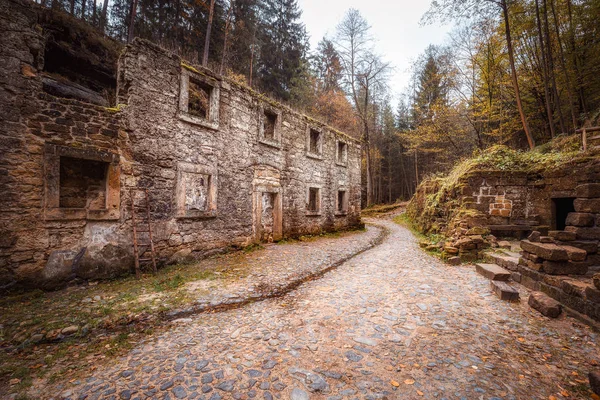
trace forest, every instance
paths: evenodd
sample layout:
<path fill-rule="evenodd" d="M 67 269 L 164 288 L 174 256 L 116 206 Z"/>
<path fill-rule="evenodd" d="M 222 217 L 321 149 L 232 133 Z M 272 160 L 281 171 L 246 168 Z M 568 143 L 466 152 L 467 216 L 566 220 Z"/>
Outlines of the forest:
<path fill-rule="evenodd" d="M 560 135 L 576 134 L 577 129 L 594 124 L 600 113 L 600 0 L 439 0 L 433 2 L 421 22 L 424 26 L 440 22 L 453 23 L 454 29 L 443 45 L 429 45 L 413 63 L 411 84 L 406 88 L 391 88 L 389 82 L 394 67 L 379 53 L 369 23 L 357 9 L 349 9 L 332 30 L 332 35 L 322 38 L 317 48 L 311 49 L 297 0 L 37 0 L 42 6 L 63 10 L 92 25 L 102 34 L 124 43 L 136 36 L 151 40 L 191 61 L 199 63 L 363 140 L 363 164 L 364 204 L 369 205 L 411 198 L 419 182 L 426 176 L 447 171 L 460 160 L 498 144 L 524 150 L 543 144 Z"/>

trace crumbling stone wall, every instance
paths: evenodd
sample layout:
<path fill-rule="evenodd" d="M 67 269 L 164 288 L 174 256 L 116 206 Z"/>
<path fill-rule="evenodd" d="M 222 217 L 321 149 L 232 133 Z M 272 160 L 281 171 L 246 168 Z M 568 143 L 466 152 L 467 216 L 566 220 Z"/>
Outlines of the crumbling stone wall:
<path fill-rule="evenodd" d="M 0 288 L 21 285 L 55 288 L 71 280 L 106 278 L 129 272 L 133 264 L 131 213 L 131 189 L 148 188 L 156 247 L 161 262 L 192 260 L 230 246 L 243 246 L 262 239 L 268 240 L 353 226 L 360 222 L 360 145 L 356 140 L 201 68 L 187 65 L 178 57 L 146 41 L 136 39 L 119 58 L 116 101 L 112 108 L 101 107 L 106 92 L 95 92 L 98 81 L 89 87 L 76 86 L 86 81 L 69 82 L 44 71 L 45 48 L 49 37 L 39 23 L 42 10 L 26 0 L 9 0 L 0 4 L 0 52 L 0 184 L 2 195 L 0 219 Z M 189 82 L 208 84 L 205 119 L 189 112 Z M 308 210 L 309 188 L 318 189 L 318 210 Z M 318 154 L 311 153 L 310 131 L 319 131 Z M 112 73 L 101 65 L 102 88 L 111 87 L 105 78 Z M 73 167 L 79 159 L 90 171 Z M 55 63 L 52 71 L 61 71 Z"/>

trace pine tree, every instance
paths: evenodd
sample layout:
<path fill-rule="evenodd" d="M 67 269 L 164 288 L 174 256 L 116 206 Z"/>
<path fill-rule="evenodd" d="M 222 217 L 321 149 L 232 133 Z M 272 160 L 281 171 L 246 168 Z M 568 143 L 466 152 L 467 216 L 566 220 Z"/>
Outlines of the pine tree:
<path fill-rule="evenodd" d="M 303 83 L 301 78 L 306 72 L 306 53 L 308 48 L 307 35 L 304 25 L 300 22 L 301 12 L 298 7 L 296 0 L 264 0 L 261 21 L 262 27 L 260 55 L 258 62 L 257 74 L 260 80 L 261 89 L 283 100 L 290 100 L 295 87 Z"/>

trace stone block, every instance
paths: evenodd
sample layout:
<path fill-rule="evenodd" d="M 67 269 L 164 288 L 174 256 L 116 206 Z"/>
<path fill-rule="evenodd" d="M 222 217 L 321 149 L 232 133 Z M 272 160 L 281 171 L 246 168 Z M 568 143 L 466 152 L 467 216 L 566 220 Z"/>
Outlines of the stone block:
<path fill-rule="evenodd" d="M 581 227 L 567 226 L 564 231 L 574 232 L 577 236 L 577 240 L 600 240 L 600 227 Z"/>
<path fill-rule="evenodd" d="M 586 183 L 588 184 L 583 184 L 576 187 L 576 196 L 582 198 L 600 198 L 600 183 Z"/>
<path fill-rule="evenodd" d="M 575 211 L 583 213 L 600 213 L 600 198 L 591 199 L 583 198 L 579 198 L 574 200 L 574 205 Z"/>
<path fill-rule="evenodd" d="M 510 250 L 511 248 L 511 243 L 507 241 L 498 241 L 498 243 L 497 243 L 499 248 L 504 249 Z"/>
<path fill-rule="evenodd" d="M 595 394 L 600 396 L 600 371 L 593 371 L 588 373 L 590 374 L 588 375 L 589 379 L 590 386 L 592 390 Z"/>
<path fill-rule="evenodd" d="M 600 289 L 600 274 L 595 274 L 593 277 L 593 282 L 594 286 L 598 289 Z"/>
<path fill-rule="evenodd" d="M 593 303 L 600 304 L 600 290 L 596 288 L 591 286 L 587 286 L 585 289 L 585 297 L 588 301 Z"/>
<path fill-rule="evenodd" d="M 519 292 L 514 288 L 505 282 L 503 281 L 491 281 L 491 287 L 494 292 L 501 300 L 510 301 L 519 301 Z"/>
<path fill-rule="evenodd" d="M 581 227 L 590 227 L 594 226 L 595 218 L 593 214 L 587 213 L 569 213 L 566 220 L 566 225 Z"/>
<path fill-rule="evenodd" d="M 514 282 L 521 283 L 521 279 L 522 277 L 521 273 L 516 272 L 512 272 L 511 274 L 511 278 Z"/>
<path fill-rule="evenodd" d="M 582 298 L 569 294 L 563 292 L 559 300 L 563 305 L 576 311 L 580 313 L 586 313 L 586 301 Z"/>
<path fill-rule="evenodd" d="M 528 240 L 531 242 L 538 242 L 540 241 L 541 233 L 538 231 L 534 231 L 528 236 Z"/>
<path fill-rule="evenodd" d="M 575 240 L 577 241 L 562 242 L 564 243 L 558 242 L 557 244 L 563 246 L 561 245 L 566 245 L 575 247 L 580 249 L 585 250 L 588 255 L 597 253 L 598 251 L 598 241 L 591 241 Z"/>
<path fill-rule="evenodd" d="M 590 286 L 584 282 L 579 281 L 571 279 L 566 279 L 561 282 L 561 290 L 566 294 L 581 298 L 583 299 L 585 296 L 585 289 Z"/>
<path fill-rule="evenodd" d="M 540 284 L 540 288 L 539 290 L 547 295 L 552 298 L 556 300 L 560 299 L 563 294 L 561 290 L 557 287 L 541 282 Z"/>
<path fill-rule="evenodd" d="M 453 256 L 453 257 L 448 258 L 447 262 L 451 265 L 456 266 L 461 264 L 461 258 L 457 256 Z"/>
<path fill-rule="evenodd" d="M 544 261 L 543 266 L 543 271 L 548 274 L 553 275 L 585 275 L 588 270 L 588 264 L 584 262 L 576 262 L 572 261 L 562 262 Z"/>
<path fill-rule="evenodd" d="M 510 272 L 499 266 L 495 264 L 478 263 L 476 266 L 476 271 L 481 275 L 491 280 L 504 281 L 508 281 L 510 278 Z"/>
<path fill-rule="evenodd" d="M 568 246 L 562 246 L 562 248 L 566 250 L 570 261 L 583 261 L 586 259 L 587 253 L 585 250 L 580 249 L 576 247 L 570 246 L 566 245 Z"/>
<path fill-rule="evenodd" d="M 576 235 L 574 232 L 562 231 L 549 231 L 549 236 L 554 239 L 554 240 L 567 242 L 576 240 Z"/>
<path fill-rule="evenodd" d="M 529 306 L 538 311 L 543 315 L 552 318 L 557 318 L 560 314 L 562 310 L 560 303 L 553 299 L 549 297 L 545 294 L 540 292 L 533 292 L 530 296 L 528 302 Z"/>
<path fill-rule="evenodd" d="M 535 243 L 528 240 L 522 240 L 521 243 L 521 248 L 526 251 L 537 255 L 542 258 L 546 260 L 557 261 L 567 261 L 569 258 L 566 250 L 563 248 L 552 243 Z"/>

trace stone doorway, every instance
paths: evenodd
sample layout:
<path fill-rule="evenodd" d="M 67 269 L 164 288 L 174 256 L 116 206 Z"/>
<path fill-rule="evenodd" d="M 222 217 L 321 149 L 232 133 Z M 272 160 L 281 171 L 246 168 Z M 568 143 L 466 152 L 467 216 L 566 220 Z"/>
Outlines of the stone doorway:
<path fill-rule="evenodd" d="M 254 240 L 257 242 L 271 242 L 280 240 L 282 237 L 282 205 L 280 179 L 280 172 L 272 167 L 262 166 L 255 169 L 253 185 L 253 226 Z"/>
<path fill-rule="evenodd" d="M 552 198 L 552 230 L 564 230 L 566 226 L 566 220 L 569 213 L 575 212 L 574 202 L 575 198 Z"/>

